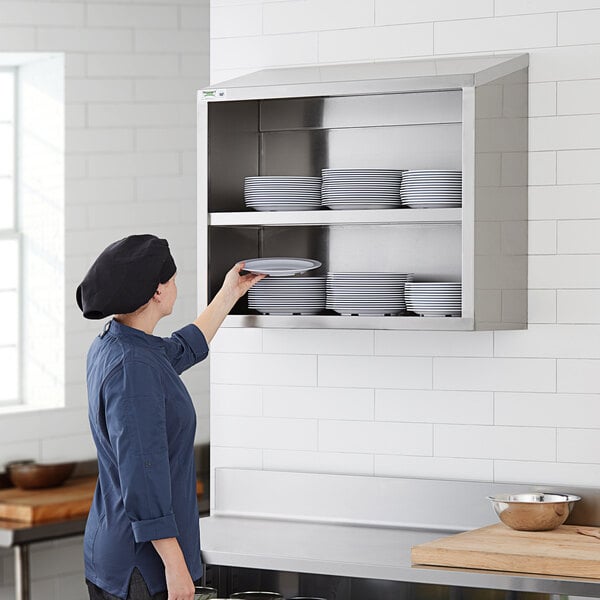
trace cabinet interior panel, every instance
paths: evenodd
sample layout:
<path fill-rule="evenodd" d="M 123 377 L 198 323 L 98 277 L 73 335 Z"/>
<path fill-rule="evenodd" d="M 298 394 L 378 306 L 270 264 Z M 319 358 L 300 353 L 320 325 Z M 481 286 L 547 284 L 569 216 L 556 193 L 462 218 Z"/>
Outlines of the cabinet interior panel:
<path fill-rule="evenodd" d="M 415 273 L 415 281 L 461 281 L 461 224 L 403 224 L 392 225 L 332 226 L 329 236 L 328 271 L 388 272 Z"/>
<path fill-rule="evenodd" d="M 260 112 L 260 130 L 264 132 L 295 129 L 367 127 L 417 124 L 462 122 L 461 90 L 449 91 L 349 96 L 318 98 L 302 98 L 267 100 L 261 101 Z"/>

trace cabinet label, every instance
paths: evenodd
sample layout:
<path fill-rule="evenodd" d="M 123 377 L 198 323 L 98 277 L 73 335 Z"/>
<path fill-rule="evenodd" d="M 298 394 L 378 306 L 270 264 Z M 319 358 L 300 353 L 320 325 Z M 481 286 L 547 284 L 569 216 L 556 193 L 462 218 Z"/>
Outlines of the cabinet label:
<path fill-rule="evenodd" d="M 226 94 L 226 89 L 206 89 L 201 91 L 202 99 L 207 100 L 217 100 L 223 98 L 225 98 Z"/>

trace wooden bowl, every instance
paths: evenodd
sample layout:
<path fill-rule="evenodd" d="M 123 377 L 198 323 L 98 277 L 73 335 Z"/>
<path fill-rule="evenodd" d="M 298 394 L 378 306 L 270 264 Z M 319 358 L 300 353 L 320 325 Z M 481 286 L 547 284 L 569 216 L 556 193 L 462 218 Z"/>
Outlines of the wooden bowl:
<path fill-rule="evenodd" d="M 47 464 L 41 464 L 33 462 L 16 462 L 7 464 L 6 468 L 9 478 L 16 487 L 23 489 L 39 489 L 59 486 L 71 475 L 76 465 L 75 462 Z"/>

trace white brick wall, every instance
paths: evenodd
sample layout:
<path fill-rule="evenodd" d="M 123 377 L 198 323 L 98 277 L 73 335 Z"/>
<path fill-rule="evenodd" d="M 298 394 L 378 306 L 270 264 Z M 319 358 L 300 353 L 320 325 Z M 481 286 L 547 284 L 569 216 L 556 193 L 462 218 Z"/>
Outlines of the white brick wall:
<path fill-rule="evenodd" d="M 600 0 L 479 0 L 400 2 L 393 0 L 370 0 L 341 3 L 337 0 L 306 1 L 212 0 L 213 13 L 211 79 L 213 83 L 264 67 L 317 63 L 392 59 L 446 54 L 521 51 L 530 52 L 530 139 L 529 314 L 531 326 L 527 331 L 461 333 L 368 331 L 230 330 L 219 335 L 213 409 L 218 410 L 221 431 L 244 415 L 244 427 L 276 419 L 294 431 L 293 425 L 318 428 L 317 446 L 307 437 L 307 448 L 291 450 L 285 438 L 279 448 L 268 438 L 261 447 L 249 431 L 250 444 L 228 437 L 226 447 L 213 437 L 214 466 L 391 476 L 428 477 L 598 486 L 600 419 L 600 275 L 600 82 Z M 488 232 L 491 247 L 510 243 L 510 230 Z M 502 173 L 482 166 L 483 180 L 497 181 Z M 509 296 L 492 310 L 511 312 Z M 285 376 L 274 359 L 285 362 Z"/>
<path fill-rule="evenodd" d="M 156 333 L 164 335 L 195 317 L 196 288 L 195 191 L 195 118 L 196 90 L 208 84 L 209 0 L 0 0 L 0 52 L 32 51 L 65 52 L 66 142 L 65 220 L 66 230 L 65 318 L 66 322 L 66 388 L 63 392 L 65 408 L 34 412 L 0 413 L 0 468 L 8 460 L 30 457 L 52 461 L 69 459 L 84 460 L 95 456 L 87 421 L 85 382 L 85 353 L 103 322 L 85 322 L 75 304 L 75 289 L 93 259 L 108 243 L 131 233 L 150 232 L 169 239 L 178 267 L 179 298 L 174 315 L 159 326 Z M 87 597 L 83 580 L 81 537 L 59 543 L 35 545 L 32 556 L 33 600 L 82 600 Z M 184 377 L 194 398 L 198 416 L 197 441 L 208 440 L 208 367 L 206 363 Z M 0 556 L 0 600 L 14 598 L 11 555 L 3 551 Z"/>

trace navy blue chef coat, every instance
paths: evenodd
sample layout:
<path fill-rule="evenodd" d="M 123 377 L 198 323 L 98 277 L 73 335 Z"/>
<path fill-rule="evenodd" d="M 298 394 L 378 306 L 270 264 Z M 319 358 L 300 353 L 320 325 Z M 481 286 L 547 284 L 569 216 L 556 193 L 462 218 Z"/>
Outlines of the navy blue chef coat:
<path fill-rule="evenodd" d="M 87 378 L 90 428 L 97 448 L 99 476 L 84 535 L 85 576 L 92 583 L 113 595 L 125 599 L 134 566 L 139 569 L 152 595 L 166 590 L 164 566 L 150 540 L 177 537 L 193 581 L 202 575 L 193 444 L 197 418 L 190 396 L 179 375 L 208 355 L 208 345 L 202 333 L 193 323 L 177 331 L 170 338 L 161 338 L 124 325 L 113 319 L 91 345 L 87 359 Z"/>

